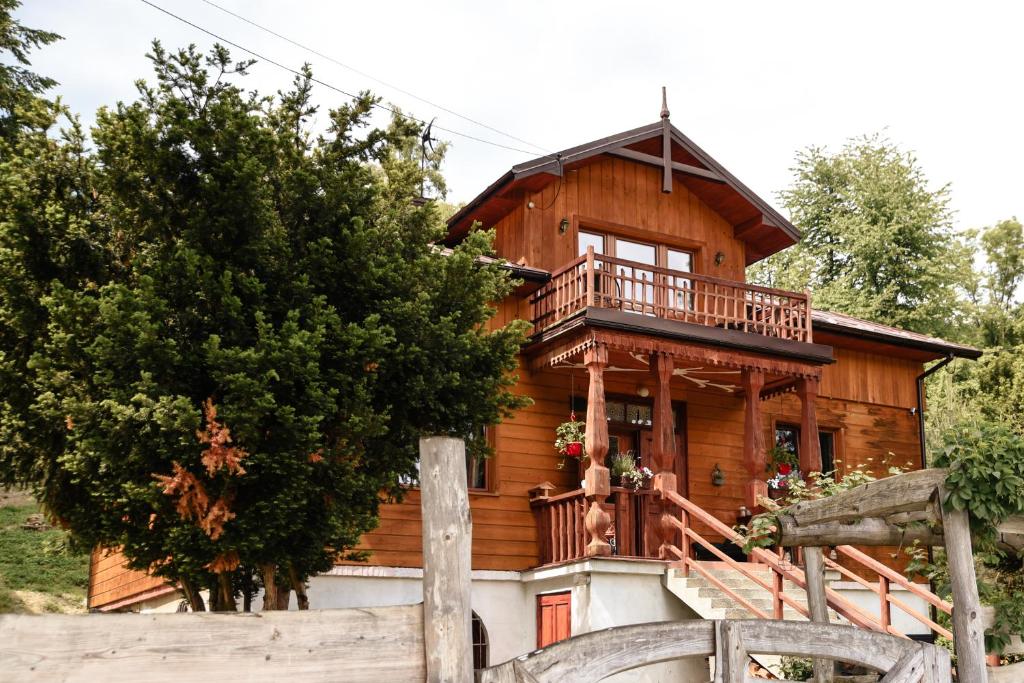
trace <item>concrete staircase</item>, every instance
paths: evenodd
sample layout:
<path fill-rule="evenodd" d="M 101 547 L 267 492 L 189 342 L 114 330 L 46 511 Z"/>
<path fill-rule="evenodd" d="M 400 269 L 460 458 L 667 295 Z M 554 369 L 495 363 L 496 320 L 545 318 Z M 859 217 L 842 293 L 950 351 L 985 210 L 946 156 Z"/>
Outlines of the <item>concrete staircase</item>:
<path fill-rule="evenodd" d="M 691 570 L 689 577 L 684 576 L 682 569 L 668 568 L 663 578 L 664 587 L 703 619 L 753 619 L 755 615 L 696 571 Z M 737 594 L 768 615 L 773 613 L 771 593 L 750 579 L 723 562 L 702 562 L 703 566 L 717 579 Z M 782 591 L 803 608 L 807 608 L 805 591 L 788 580 L 783 582 Z M 744 567 L 763 580 L 766 584 L 771 585 L 771 570 L 764 564 L 744 563 Z M 754 659 L 762 666 L 779 675 L 780 657 L 768 655 L 755 655 Z M 784 620 L 807 621 L 805 617 L 789 605 L 784 603 L 783 616 Z M 830 608 L 830 622 L 836 624 L 849 623 Z M 826 581 L 830 578 L 827 571 Z"/>

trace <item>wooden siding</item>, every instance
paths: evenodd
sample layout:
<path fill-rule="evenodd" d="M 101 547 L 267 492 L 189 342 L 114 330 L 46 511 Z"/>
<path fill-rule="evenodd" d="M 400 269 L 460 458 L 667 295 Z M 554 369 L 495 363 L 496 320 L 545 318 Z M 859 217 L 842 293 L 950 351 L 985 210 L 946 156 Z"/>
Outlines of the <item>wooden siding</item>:
<path fill-rule="evenodd" d="M 601 232 L 643 231 L 652 234 L 630 233 L 634 239 L 658 240 L 697 250 L 695 272 L 741 282 L 745 281 L 745 244 L 733 237 L 733 226 L 713 211 L 680 183 L 676 183 L 671 194 L 661 193 L 661 170 L 621 159 L 602 158 L 579 169 L 566 172 L 560 187 L 557 181 L 543 190 L 526 196 L 516 209 L 497 223 L 495 248 L 499 255 L 509 260 L 551 271 L 567 263 L 577 256 L 575 231 L 589 219 L 593 221 L 589 229 Z M 572 227 L 562 235 L 558 226 L 564 217 L 570 221 Z M 720 251 L 724 254 L 724 261 L 718 267 L 714 263 L 715 254 Z M 534 209 L 526 208 L 532 200 Z"/>
<path fill-rule="evenodd" d="M 112 551 L 96 550 L 91 553 L 89 578 L 88 603 L 89 608 L 101 608 L 130 598 L 168 586 L 163 580 L 149 575 L 144 572 L 132 570 L 125 567 L 125 558 L 120 552 Z"/>

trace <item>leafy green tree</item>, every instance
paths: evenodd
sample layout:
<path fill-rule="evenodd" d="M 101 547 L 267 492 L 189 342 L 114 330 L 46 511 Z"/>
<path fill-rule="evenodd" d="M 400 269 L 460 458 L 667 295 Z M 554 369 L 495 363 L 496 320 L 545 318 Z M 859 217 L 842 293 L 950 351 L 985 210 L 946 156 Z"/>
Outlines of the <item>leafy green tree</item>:
<path fill-rule="evenodd" d="M 58 244 L 84 231 L 83 264 L 68 263 L 66 276 L 29 278 L 37 289 L 11 305 L 12 318 L 27 310 L 45 324 L 27 344 L 31 355 L 19 376 L 31 400 L 4 407 L 3 424 L 25 447 L 6 450 L 3 476 L 33 482 L 42 501 L 85 544 L 122 548 L 131 565 L 181 583 L 195 608 L 202 608 L 198 589 L 209 586 L 214 609 L 234 609 L 236 596 L 255 572 L 262 580 L 267 608 L 282 607 L 293 587 L 302 607 L 305 579 L 351 553 L 360 536 L 374 526 L 381 499 L 402 494 L 399 480 L 415 472 L 417 438 L 424 434 L 467 434 L 498 420 L 524 401 L 510 393 L 526 323 L 492 326 L 493 307 L 513 286 L 505 269 L 479 261 L 490 252 L 491 233 L 474 232 L 449 255 L 432 246 L 445 232 L 436 202 L 415 202 L 425 181 L 443 190 L 436 154 L 421 168 L 418 125 L 399 115 L 383 128 L 369 125 L 375 101 L 368 93 L 330 112 L 328 132 L 318 137 L 309 132 L 311 83 L 308 70 L 274 99 L 245 92 L 239 84 L 251 62 L 234 62 L 220 45 L 205 56 L 191 48 L 169 54 L 156 42 L 151 55 L 157 82 L 139 85 L 139 100 L 99 111 L 93 135 L 96 156 L 74 149 L 86 171 L 59 209 L 86 202 L 80 227 L 33 212 L 4 226 L 9 243 L 18 247 L 8 266 L 37 258 L 33 229 Z M 15 187 L 0 212 L 29 196 Z M 0 286 L 17 291 L 19 282 L 5 272 Z M 6 172 L 0 186 L 14 184 Z"/>
<path fill-rule="evenodd" d="M 24 122 L 25 115 L 35 109 L 38 96 L 57 83 L 52 79 L 30 71 L 29 55 L 32 50 L 59 40 L 60 36 L 54 33 L 26 27 L 13 17 L 13 13 L 21 4 L 20 0 L 0 0 L 0 55 L 7 55 L 10 63 L 0 62 L 0 138 L 10 139 Z"/>
<path fill-rule="evenodd" d="M 792 289 L 811 288 L 816 306 L 922 332 L 945 335 L 961 312 L 960 299 L 970 269 L 969 252 L 952 229 L 948 186 L 931 189 L 915 157 L 878 135 L 852 139 L 836 154 L 814 146 L 797 154 L 793 185 L 779 195 L 795 223 L 804 233 L 803 241 L 751 268 L 751 280 Z"/>

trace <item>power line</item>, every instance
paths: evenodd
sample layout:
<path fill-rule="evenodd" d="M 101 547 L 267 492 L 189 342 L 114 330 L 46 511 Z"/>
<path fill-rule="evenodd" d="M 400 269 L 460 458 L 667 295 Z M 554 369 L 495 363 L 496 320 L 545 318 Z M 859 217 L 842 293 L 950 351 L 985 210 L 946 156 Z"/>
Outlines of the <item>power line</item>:
<path fill-rule="evenodd" d="M 370 80 L 440 110 L 508 138 L 535 148 L 545 153 L 551 152 L 545 148 L 494 127 L 424 98 L 393 84 L 387 82 L 348 64 L 344 63 L 333 57 L 279 33 L 246 17 L 220 5 L 210 0 L 201 0 L 206 4 L 297 47 Z"/>
<path fill-rule="evenodd" d="M 148 0 L 139 1 L 215 39 L 242 51 L 258 59 L 303 78 L 302 72 L 221 36 Z M 503 144 L 434 124 L 434 128 L 438 130 L 470 140 L 515 152 L 535 156 L 535 152 Z M 374 107 L 425 126 L 427 122 L 414 116 L 406 114 L 386 105 L 378 103 L 373 103 Z M 350 98 L 357 99 L 356 95 L 315 77 L 310 77 L 310 81 L 337 92 Z"/>

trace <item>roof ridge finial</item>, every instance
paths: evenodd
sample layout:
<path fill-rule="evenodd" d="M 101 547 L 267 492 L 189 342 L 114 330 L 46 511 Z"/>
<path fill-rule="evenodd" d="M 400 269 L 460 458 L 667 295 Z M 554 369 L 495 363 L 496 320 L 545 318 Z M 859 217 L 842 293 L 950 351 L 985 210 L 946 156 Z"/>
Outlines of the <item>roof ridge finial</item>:
<path fill-rule="evenodd" d="M 662 119 L 668 119 L 670 114 L 667 103 L 667 90 L 665 86 L 662 86 L 662 107 L 660 115 Z"/>

